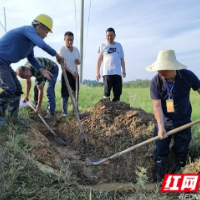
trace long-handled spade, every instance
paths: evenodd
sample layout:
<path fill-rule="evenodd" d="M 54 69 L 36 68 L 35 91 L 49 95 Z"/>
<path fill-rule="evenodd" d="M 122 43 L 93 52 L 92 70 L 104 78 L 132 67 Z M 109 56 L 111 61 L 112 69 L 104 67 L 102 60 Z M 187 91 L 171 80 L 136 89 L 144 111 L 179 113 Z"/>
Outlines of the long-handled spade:
<path fill-rule="evenodd" d="M 81 124 L 81 123 L 78 113 L 77 106 L 76 106 L 74 98 L 72 94 L 71 87 L 70 87 L 66 72 L 64 66 L 64 62 L 61 62 L 61 66 L 62 68 L 63 74 L 67 88 L 69 95 L 70 96 L 73 107 L 74 112 L 79 126 L 81 136 L 82 136 L 84 148 L 85 148 L 88 154 L 89 149 L 88 151 L 88 146 L 85 136 L 83 128 Z"/>
<path fill-rule="evenodd" d="M 76 66 L 76 85 L 75 98 L 75 102 L 77 109 L 78 112 L 78 75 L 77 77 L 78 72 L 77 65 Z"/>
<path fill-rule="evenodd" d="M 111 159 L 112 161 L 112 159 L 120 157 L 122 155 L 135 149 L 149 143 L 160 139 L 160 137 L 158 136 L 151 138 L 145 141 L 128 148 L 111 156 L 106 158 L 96 159 L 87 160 L 87 165 L 93 165 L 108 164 Z M 180 127 L 174 129 L 165 133 L 165 136 L 168 136 L 176 133 L 180 131 L 190 127 L 198 123 L 200 123 L 200 119 L 197 120 L 193 122 L 191 122 Z"/>
<path fill-rule="evenodd" d="M 61 145 L 65 146 L 66 145 L 65 141 L 64 141 L 59 137 L 58 136 L 46 122 L 40 114 L 38 114 L 38 115 L 42 121 L 50 131 L 55 137 L 56 142 L 57 142 Z M 36 111 L 35 106 L 32 102 L 28 101 L 27 100 L 27 104 L 35 111 Z"/>

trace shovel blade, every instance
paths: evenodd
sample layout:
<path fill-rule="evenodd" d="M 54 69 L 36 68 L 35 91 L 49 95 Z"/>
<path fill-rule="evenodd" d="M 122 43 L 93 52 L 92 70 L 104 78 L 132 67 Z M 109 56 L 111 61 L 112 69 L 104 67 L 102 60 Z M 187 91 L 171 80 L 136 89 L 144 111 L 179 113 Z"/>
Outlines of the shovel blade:
<path fill-rule="evenodd" d="M 63 146 L 66 146 L 66 142 L 59 137 L 58 137 L 54 139 L 56 140 L 56 142 Z"/>
<path fill-rule="evenodd" d="M 88 165 L 97 165 L 104 164 L 108 164 L 111 162 L 106 158 L 102 158 L 100 159 L 91 159 L 87 161 Z"/>

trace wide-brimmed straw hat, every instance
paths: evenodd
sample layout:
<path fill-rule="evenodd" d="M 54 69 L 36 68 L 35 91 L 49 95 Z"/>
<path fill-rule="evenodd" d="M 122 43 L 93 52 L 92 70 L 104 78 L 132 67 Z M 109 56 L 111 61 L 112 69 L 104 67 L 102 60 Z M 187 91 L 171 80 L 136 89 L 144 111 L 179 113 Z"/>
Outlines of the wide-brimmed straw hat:
<path fill-rule="evenodd" d="M 144 69 L 148 70 L 146 71 L 150 71 L 167 70 L 179 70 L 187 68 L 186 66 L 180 63 L 176 60 L 175 52 L 172 50 L 160 50 L 158 54 L 157 59 L 154 63 Z"/>

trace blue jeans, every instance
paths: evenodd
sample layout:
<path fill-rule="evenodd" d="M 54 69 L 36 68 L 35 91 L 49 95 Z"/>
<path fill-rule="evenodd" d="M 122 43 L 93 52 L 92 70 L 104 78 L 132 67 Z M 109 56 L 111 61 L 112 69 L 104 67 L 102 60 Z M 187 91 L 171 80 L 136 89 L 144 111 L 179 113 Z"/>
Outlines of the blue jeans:
<path fill-rule="evenodd" d="M 56 104 L 55 99 L 55 86 L 57 79 L 59 69 L 57 65 L 55 65 L 50 72 L 54 75 L 50 77 L 51 79 L 46 81 L 48 82 L 46 93 L 47 93 L 48 103 L 47 108 L 47 112 L 53 114 L 55 113 Z M 37 85 L 35 82 L 34 89 L 34 100 L 37 105 L 38 102 L 38 92 Z"/>
<path fill-rule="evenodd" d="M 172 147 L 172 151 L 174 152 L 176 157 L 180 158 L 187 159 L 188 153 L 188 147 L 191 140 L 191 128 L 188 128 L 169 136 L 165 139 L 161 140 L 156 140 L 155 142 L 156 146 L 155 153 L 155 157 L 167 157 L 167 156 L 169 153 L 169 146 L 173 135 L 174 139 L 174 143 Z M 155 126 L 154 131 L 154 136 L 157 136 L 158 131 L 157 126 Z M 170 130 L 165 130 L 168 131 Z M 175 128 L 177 128 L 176 126 Z"/>
<path fill-rule="evenodd" d="M 21 94 L 23 94 L 21 85 L 17 77 L 15 72 L 10 66 L 6 66 L 2 64 L 0 64 L 0 86 L 3 90 L 0 94 L 0 98 L 3 99 L 13 99 L 13 98 L 21 96 Z"/>

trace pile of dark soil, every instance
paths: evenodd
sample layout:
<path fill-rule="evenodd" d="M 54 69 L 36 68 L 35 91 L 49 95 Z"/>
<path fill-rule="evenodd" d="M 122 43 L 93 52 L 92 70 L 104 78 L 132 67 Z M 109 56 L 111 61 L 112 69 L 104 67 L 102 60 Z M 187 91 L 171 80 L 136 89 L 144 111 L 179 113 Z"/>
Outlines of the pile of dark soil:
<path fill-rule="evenodd" d="M 34 159 L 44 164 L 57 169 L 70 169 L 77 178 L 77 181 L 82 184 L 91 184 L 115 182 L 136 182 L 136 176 L 135 171 L 138 169 L 137 166 L 146 168 L 149 182 L 155 181 L 155 169 L 153 153 L 155 147 L 154 143 L 150 143 L 134 150 L 112 161 L 108 165 L 88 166 L 86 164 L 86 159 L 92 159 L 105 158 L 148 139 L 152 137 L 153 123 L 154 118 L 153 114 L 147 113 L 141 109 L 131 108 L 130 105 L 123 102 L 113 102 L 102 100 L 97 104 L 80 115 L 81 122 L 88 145 L 89 152 L 86 151 L 83 144 L 83 141 L 77 121 L 74 115 L 66 118 L 61 117 L 60 114 L 56 116 L 56 119 L 47 122 L 60 137 L 66 141 L 67 146 L 61 146 L 55 142 L 54 137 L 47 129 L 45 125 L 40 121 L 36 119 L 32 119 L 32 128 L 29 135 L 31 141 L 35 141 L 35 145 L 32 149 L 32 154 L 34 155 Z"/>

